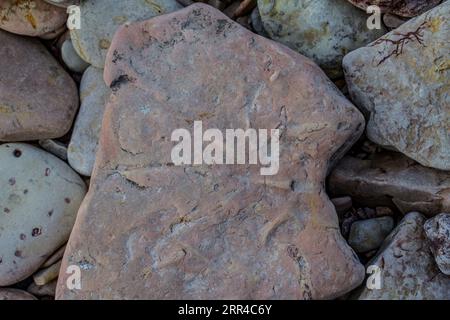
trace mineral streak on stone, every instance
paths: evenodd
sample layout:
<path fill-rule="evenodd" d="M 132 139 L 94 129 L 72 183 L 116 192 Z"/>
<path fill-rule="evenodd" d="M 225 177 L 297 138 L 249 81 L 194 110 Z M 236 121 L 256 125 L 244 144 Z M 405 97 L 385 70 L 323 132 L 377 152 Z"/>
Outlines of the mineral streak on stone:
<path fill-rule="evenodd" d="M 355 104 L 363 110 L 368 118 L 367 135 L 374 142 L 382 146 L 399 151 L 425 166 L 450 171 L 450 37 L 448 18 L 450 14 L 450 2 L 447 1 L 434 9 L 408 22 L 366 47 L 358 49 L 348 54 L 343 61 L 349 92 Z"/>
<path fill-rule="evenodd" d="M 348 156 L 341 160 L 329 177 L 329 190 L 333 196 L 351 196 L 353 200 L 371 207 L 386 206 L 395 207 L 405 214 L 414 209 L 419 210 L 430 217 L 443 212 L 450 211 L 450 173 L 424 167 L 410 159 L 398 153 L 390 152 L 385 152 L 375 155 L 373 159 L 363 160 Z"/>
<path fill-rule="evenodd" d="M 52 32 L 62 27 L 66 22 L 67 17 L 66 10 L 47 3 L 42 0 L 2 0 L 0 3 L 0 28 L 13 33 L 29 36 L 41 36 Z"/>
<path fill-rule="evenodd" d="M 383 245 L 376 257 L 366 265 L 378 267 L 380 271 L 381 287 L 378 289 L 369 289 L 365 287 L 359 298 L 361 300 L 420 300 L 449 299 L 450 293 L 450 278 L 439 271 L 435 263 L 429 247 L 427 241 L 423 226 L 425 219 L 420 213 L 414 212 L 406 215 L 400 223 L 385 240 Z"/>
<path fill-rule="evenodd" d="M 390 13 L 405 17 L 414 17 L 423 13 L 431 9 L 441 3 L 441 0 L 392 0 L 388 1 L 384 0 L 348 0 L 349 2 L 362 9 L 365 10 L 370 6 L 374 5 L 379 6 L 382 12 Z"/>
<path fill-rule="evenodd" d="M 48 139 L 61 137 L 69 130 L 78 107 L 78 94 L 76 85 L 73 80 L 50 54 L 43 45 L 33 39 L 22 37 L 0 30 L 0 141 L 18 141 Z"/>
<path fill-rule="evenodd" d="M 73 263 L 82 269 L 82 290 L 69 290 L 66 286 L 67 274 L 60 274 L 57 292 L 58 299 L 96 298 L 107 299 L 207 299 L 283 299 L 334 298 L 357 287 L 364 279 L 364 269 L 340 234 L 336 213 L 324 190 L 324 180 L 330 158 L 340 149 L 347 149 L 359 136 L 364 126 L 362 116 L 334 86 L 314 63 L 287 48 L 250 32 L 210 6 L 197 4 L 177 12 L 121 27 L 114 37 L 105 68 L 105 82 L 114 88 L 105 112 L 97 157 L 89 193 L 81 208 L 63 260 L 62 270 Z M 194 120 L 203 120 L 204 128 L 251 128 L 280 129 L 280 170 L 276 176 L 261 176 L 259 165 L 173 166 L 170 155 L 174 144 L 170 139 L 174 129 L 191 127 Z"/>
<path fill-rule="evenodd" d="M 327 0 L 318 0 L 314 1 L 306 0 L 289 1 L 281 0 L 258 0 L 258 6 L 264 28 L 271 38 L 312 59 L 332 78 L 342 77 L 342 59 L 349 52 L 365 45 L 380 37 L 388 31 L 382 26 L 380 30 L 369 30 L 367 26 L 368 15 L 345 1 Z"/>

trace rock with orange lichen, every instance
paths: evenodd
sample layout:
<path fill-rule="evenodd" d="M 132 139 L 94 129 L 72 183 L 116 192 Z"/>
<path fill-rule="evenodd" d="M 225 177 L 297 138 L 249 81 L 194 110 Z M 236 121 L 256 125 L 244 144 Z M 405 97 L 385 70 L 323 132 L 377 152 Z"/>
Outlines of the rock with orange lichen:
<path fill-rule="evenodd" d="M 106 108 L 90 190 L 81 208 L 63 260 L 62 271 L 71 264 L 81 268 L 82 289 L 66 288 L 67 274 L 60 274 L 57 290 L 57 299 L 301 299 L 334 298 L 357 287 L 364 279 L 364 268 L 340 234 L 336 212 L 325 191 L 324 182 L 329 163 L 348 149 L 360 135 L 364 126 L 363 117 L 312 61 L 281 45 L 252 33 L 210 6 L 195 4 L 177 12 L 121 27 L 115 35 L 106 61 L 105 80 L 113 92 Z M 180 128 L 192 129 L 194 120 L 202 120 L 204 128 L 280 129 L 280 168 L 276 175 L 261 176 L 259 165 L 174 165 L 171 158 L 173 131 Z"/>
<path fill-rule="evenodd" d="M 368 117 L 367 134 L 372 141 L 387 148 L 396 150 L 426 166 L 450 171 L 450 36 L 448 18 L 450 14 L 450 0 L 430 11 L 405 23 L 395 30 L 367 46 L 349 53 L 344 59 L 343 64 L 349 91 L 353 101 Z"/>
<path fill-rule="evenodd" d="M 67 18 L 67 14 L 65 9 L 49 4 L 42 0 L 2 0 L 0 3 L 0 28 L 13 33 L 29 36 L 42 36 L 53 32 L 59 29 L 65 25 Z"/>

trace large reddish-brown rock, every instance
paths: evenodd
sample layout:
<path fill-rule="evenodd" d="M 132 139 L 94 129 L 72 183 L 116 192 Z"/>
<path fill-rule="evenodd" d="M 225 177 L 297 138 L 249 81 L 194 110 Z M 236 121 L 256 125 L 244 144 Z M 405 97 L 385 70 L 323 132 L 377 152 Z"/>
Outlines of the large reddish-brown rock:
<path fill-rule="evenodd" d="M 41 43 L 36 40 L 19 36 L 0 30 L 0 141 L 21 141 L 57 138 L 63 136 L 70 128 L 78 107 L 79 100 L 77 86 L 68 73 L 62 68 Z"/>
<path fill-rule="evenodd" d="M 13 33 L 30 36 L 44 36 L 64 27 L 67 19 L 66 9 L 55 6 L 45 2 L 44 0 L 2 0 L 0 3 L 0 28 Z"/>
<path fill-rule="evenodd" d="M 197 4 L 171 14 L 121 27 L 115 35 L 106 63 L 105 78 L 113 92 L 104 117 L 99 149 L 88 195 L 82 205 L 63 260 L 57 291 L 58 299 L 213 299 L 283 299 L 334 298 L 358 286 L 364 278 L 364 269 L 339 232 L 337 216 L 323 186 L 329 162 L 348 148 L 360 135 L 364 127 L 363 116 L 335 87 L 314 63 L 286 47 L 251 33 L 210 6 Z M 260 128 L 281 130 L 279 173 L 273 176 L 260 176 L 260 165 L 174 166 L 171 160 L 171 133 L 178 128 L 191 129 L 194 120 L 203 120 L 203 128 Z M 71 290 L 65 286 L 69 276 L 63 271 L 72 264 L 81 268 L 81 290 Z"/>
<path fill-rule="evenodd" d="M 384 0 L 348 0 L 349 2 L 362 9 L 366 10 L 369 6 L 376 5 L 380 7 L 383 12 L 393 13 L 394 14 L 405 17 L 413 17 L 421 14 L 431 9 L 439 4 L 443 0 L 392 0 L 388 1 Z"/>

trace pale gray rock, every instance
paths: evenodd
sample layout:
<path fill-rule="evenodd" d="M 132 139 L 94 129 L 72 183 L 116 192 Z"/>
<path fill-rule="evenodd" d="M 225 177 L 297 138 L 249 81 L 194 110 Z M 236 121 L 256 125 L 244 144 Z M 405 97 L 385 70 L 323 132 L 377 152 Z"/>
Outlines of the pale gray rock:
<path fill-rule="evenodd" d="M 158 15 L 166 14 L 179 9 L 183 7 L 175 0 L 154 0 L 150 1 L 134 0 L 122 1 L 100 0 L 85 0 L 80 4 L 82 28 L 71 30 L 71 36 L 73 45 L 79 56 L 85 61 L 98 68 L 104 68 L 106 54 L 110 46 L 114 34 L 118 27 L 128 22 L 146 20 Z"/>
<path fill-rule="evenodd" d="M 326 0 L 318 0 L 314 1 L 306 0 L 293 1 L 277 0 L 258 0 L 258 5 L 265 31 L 269 34 L 271 38 L 312 59 L 332 78 L 336 78 L 342 75 L 342 58 L 349 52 L 365 45 L 382 36 L 386 31 L 383 26 L 381 30 L 369 30 L 367 26 L 368 15 L 346 1 Z"/>
<path fill-rule="evenodd" d="M 424 228 L 426 234 L 430 242 L 431 250 L 435 258 L 437 264 L 440 270 L 446 275 L 450 275 L 450 213 L 442 213 L 429 220 L 425 223 Z"/>
<path fill-rule="evenodd" d="M 83 75 L 80 85 L 81 106 L 75 123 L 73 132 L 68 149 L 68 160 L 70 165 L 79 173 L 86 176 L 90 176 L 94 165 L 96 152 L 102 123 L 103 114 L 105 109 L 106 103 L 111 91 L 106 85 L 103 79 L 103 70 L 90 66 Z"/>
<path fill-rule="evenodd" d="M 394 227 L 394 221 L 392 217 L 383 217 L 356 221 L 352 223 L 348 240 L 349 244 L 356 252 L 361 253 L 367 252 L 378 248 L 386 237 L 392 230 Z"/>
<path fill-rule="evenodd" d="M 427 242 L 426 236 L 423 227 L 425 220 L 424 216 L 419 213 L 414 212 L 406 215 L 400 223 L 386 239 L 383 246 L 377 254 L 366 266 L 374 266 L 380 270 L 381 282 L 381 288 L 377 289 L 369 289 L 365 287 L 359 297 L 360 300 L 419 300 L 450 299 L 450 278 L 440 272 L 436 265 Z"/>
<path fill-rule="evenodd" d="M 71 40 L 66 40 L 63 44 L 61 50 L 61 56 L 63 60 L 66 65 L 70 70 L 75 72 L 80 73 L 84 72 L 89 66 L 89 64 L 82 59 L 81 59 L 77 53 L 74 48 Z"/>
<path fill-rule="evenodd" d="M 364 111 L 368 119 L 367 134 L 372 141 L 384 147 L 397 150 L 425 166 L 446 170 L 450 170 L 450 38 L 448 19 L 450 12 L 450 3 L 448 1 L 430 11 L 405 23 L 395 30 L 366 47 L 351 52 L 344 59 L 343 63 L 349 91 L 353 101 Z"/>
<path fill-rule="evenodd" d="M 0 286 L 7 286 L 18 282 L 33 274 L 52 253 L 67 241 L 73 226 L 79 206 L 86 192 L 86 187 L 80 177 L 65 163 L 51 154 L 27 144 L 2 144 L 0 148 Z"/>

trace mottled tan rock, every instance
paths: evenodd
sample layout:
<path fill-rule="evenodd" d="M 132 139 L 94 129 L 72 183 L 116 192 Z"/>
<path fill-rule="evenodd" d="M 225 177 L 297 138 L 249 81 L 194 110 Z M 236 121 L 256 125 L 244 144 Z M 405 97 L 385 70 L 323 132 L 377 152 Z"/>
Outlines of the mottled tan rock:
<path fill-rule="evenodd" d="M 290 299 L 334 298 L 359 285 L 364 277 L 364 269 L 340 234 L 336 213 L 324 190 L 324 181 L 329 161 L 338 150 L 346 150 L 359 136 L 363 127 L 363 117 L 311 61 L 274 42 L 251 33 L 210 6 L 197 4 L 173 13 L 119 28 L 107 58 L 104 80 L 114 89 L 104 116 L 99 148 L 89 193 L 81 208 L 63 260 L 62 270 L 73 264 L 81 268 L 82 290 L 69 290 L 66 285 L 68 275 L 60 273 L 57 291 L 58 299 L 226 299 Z M 171 133 L 178 128 L 192 129 L 192 122 L 201 119 L 205 128 L 281 128 L 280 167 L 277 176 L 260 176 L 260 165 L 173 166 L 170 155 L 174 143 L 170 141 Z"/>
<path fill-rule="evenodd" d="M 0 301 L 3 300 L 37 300 L 37 298 L 25 291 L 19 289 L 9 288 L 0 288 Z"/>
<path fill-rule="evenodd" d="M 52 32 L 64 26 L 67 18 L 67 14 L 65 9 L 49 4 L 42 0 L 2 0 L 0 3 L 0 28 L 13 33 L 29 36 L 41 36 Z"/>
<path fill-rule="evenodd" d="M 358 49 L 345 56 L 343 64 L 349 91 L 352 100 L 368 117 L 367 131 L 368 138 L 381 146 L 399 151 L 423 165 L 443 170 L 450 170 L 450 36 L 448 20 L 450 13 L 450 2 L 448 1 L 430 11 L 405 23 L 395 30 L 366 47 Z"/>
<path fill-rule="evenodd" d="M 440 272 L 435 263 L 429 247 L 427 241 L 423 226 L 425 219 L 420 213 L 413 212 L 406 215 L 400 223 L 386 239 L 378 254 L 366 265 L 379 267 L 381 279 L 381 289 L 372 289 L 364 288 L 359 298 L 361 300 L 427 300 L 444 299 L 446 300 L 450 298 L 450 278 Z"/>
<path fill-rule="evenodd" d="M 329 180 L 329 191 L 335 196 L 351 196 L 353 200 L 370 207 L 387 206 L 398 209 L 405 214 L 415 209 L 420 211 L 429 216 L 435 215 L 450 210 L 450 173 L 430 168 L 424 167 L 410 159 L 398 153 L 390 152 L 385 152 L 374 155 L 373 159 L 363 160 L 349 156 L 343 158 L 331 174 Z"/>
<path fill-rule="evenodd" d="M 440 3 L 441 3 L 441 0 L 393 0 L 389 1 L 383 0 L 348 0 L 349 2 L 362 9 L 366 10 L 370 6 L 374 5 L 379 6 L 382 12 L 392 13 L 400 16 L 407 17 L 413 17 L 421 14 L 431 9 Z"/>
<path fill-rule="evenodd" d="M 78 96 L 76 84 L 66 72 L 50 54 L 43 45 L 33 39 L 18 36 L 0 30 L 0 141 L 18 141 L 48 139 L 61 137 L 69 130 L 78 107 Z"/>

